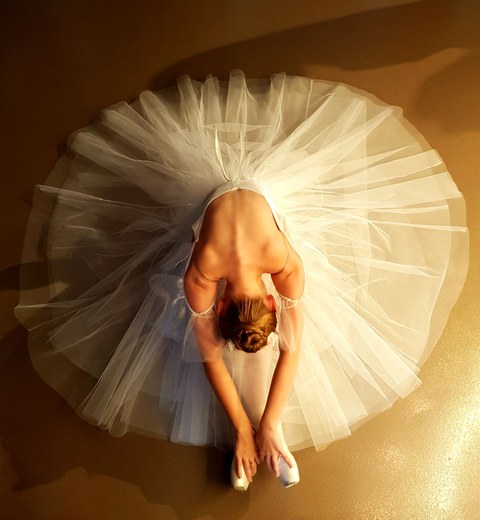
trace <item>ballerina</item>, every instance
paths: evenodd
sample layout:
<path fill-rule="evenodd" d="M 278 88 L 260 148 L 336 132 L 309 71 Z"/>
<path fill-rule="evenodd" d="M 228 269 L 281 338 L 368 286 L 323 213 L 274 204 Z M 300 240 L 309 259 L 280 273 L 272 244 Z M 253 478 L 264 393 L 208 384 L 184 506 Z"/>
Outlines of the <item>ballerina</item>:
<path fill-rule="evenodd" d="M 197 319 L 194 326 L 197 341 L 202 354 L 206 374 L 235 431 L 235 472 L 232 481 L 236 489 L 246 489 L 243 471 L 248 482 L 252 481 L 258 463 L 265 460 L 276 477 L 280 477 L 279 460 L 283 459 L 290 469 L 296 468 L 295 460 L 284 443 L 280 428 L 280 418 L 292 385 L 299 359 L 303 315 L 301 301 L 304 284 L 304 275 L 301 260 L 279 228 L 268 203 L 258 192 L 233 186 L 231 191 L 212 195 L 202 219 L 198 222 L 195 246 L 184 280 L 185 292 L 192 313 Z M 288 342 L 285 333 L 281 335 L 280 353 L 266 403 L 262 389 L 268 376 L 264 370 L 265 363 L 246 362 L 250 384 L 244 387 L 240 396 L 223 360 L 221 349 L 223 343 L 218 332 L 237 349 L 254 356 L 260 349 L 268 347 L 268 338 L 275 333 L 277 326 L 275 297 L 267 292 L 261 276 L 269 273 L 278 294 L 297 305 L 290 305 L 288 325 L 294 333 Z M 220 280 L 225 280 L 224 292 L 216 307 L 216 314 L 213 310 Z M 281 477 L 286 486 L 299 482 L 285 467 L 288 476 Z M 283 327 L 286 320 L 284 310 Z"/>
<path fill-rule="evenodd" d="M 291 452 L 311 446 L 321 451 L 420 386 L 419 369 L 435 345 L 463 285 L 468 265 L 468 240 L 463 199 L 440 157 L 403 117 L 401 111 L 354 87 L 278 73 L 266 80 L 246 79 L 241 71 L 233 71 L 227 83 L 209 76 L 204 83 L 183 76 L 175 87 L 157 92 L 144 91 L 133 104 L 122 102 L 104 110 L 94 124 L 71 135 L 67 152 L 57 163 L 45 185 L 37 186 L 25 240 L 18 319 L 29 329 L 29 350 L 35 370 L 86 420 L 118 436 L 130 431 L 192 445 L 214 445 L 222 449 L 235 449 L 234 474 L 246 484 L 263 458 L 275 473 L 297 469 Z M 284 482 L 298 480 L 293 472 Z"/>

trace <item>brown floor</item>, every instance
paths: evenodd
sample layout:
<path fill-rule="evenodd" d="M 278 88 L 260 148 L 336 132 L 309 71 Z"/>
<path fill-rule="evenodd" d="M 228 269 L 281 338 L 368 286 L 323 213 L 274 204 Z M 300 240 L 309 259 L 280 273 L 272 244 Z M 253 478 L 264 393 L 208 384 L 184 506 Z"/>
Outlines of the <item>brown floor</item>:
<path fill-rule="evenodd" d="M 1 90 L 0 94 L 2 186 L 0 197 L 1 240 L 0 271 L 0 486 L 0 518 L 8 520 L 239 519 L 480 519 L 480 365 L 479 270 L 480 211 L 478 179 L 480 160 L 480 3 L 476 0 L 375 1 L 263 0 L 215 0 L 172 2 L 153 0 L 87 0 L 72 2 L 57 0 L 17 0 L 0 6 Z M 242 68 L 248 76 L 261 76 L 280 71 L 346 82 L 367 90 L 387 102 L 404 107 L 406 116 L 441 154 L 467 200 L 472 252 L 468 281 L 438 346 L 421 371 L 422 387 L 386 413 L 369 422 L 348 438 L 317 454 L 312 448 L 298 453 L 302 484 L 284 491 L 263 467 L 248 493 L 238 495 L 227 486 L 228 461 L 214 449 L 184 447 L 131 434 L 118 440 L 82 422 L 33 371 L 26 350 L 26 335 L 13 318 L 21 244 L 34 184 L 44 181 L 69 133 L 86 124 L 100 109 L 122 99 L 133 99 L 142 89 L 163 87 L 185 72 L 202 79 L 208 72 L 225 77 L 231 68 Z"/>

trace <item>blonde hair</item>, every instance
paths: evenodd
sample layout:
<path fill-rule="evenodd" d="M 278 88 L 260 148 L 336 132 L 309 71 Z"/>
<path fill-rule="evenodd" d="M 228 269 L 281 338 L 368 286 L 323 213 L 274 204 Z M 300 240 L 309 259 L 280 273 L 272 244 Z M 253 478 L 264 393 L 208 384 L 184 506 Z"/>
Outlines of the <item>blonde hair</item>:
<path fill-rule="evenodd" d="M 276 313 L 268 308 L 261 297 L 257 299 L 247 299 L 232 301 L 228 306 L 223 314 L 219 319 L 219 330 L 222 337 L 226 340 L 231 340 L 236 349 L 251 353 L 257 352 L 267 344 L 269 334 L 275 331 L 277 324 Z"/>

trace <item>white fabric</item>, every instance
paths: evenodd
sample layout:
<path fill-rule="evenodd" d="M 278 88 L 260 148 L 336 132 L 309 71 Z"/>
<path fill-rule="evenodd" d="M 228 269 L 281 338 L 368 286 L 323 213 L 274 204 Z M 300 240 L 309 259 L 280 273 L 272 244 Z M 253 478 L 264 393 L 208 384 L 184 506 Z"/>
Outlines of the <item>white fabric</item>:
<path fill-rule="evenodd" d="M 307 278 L 302 303 L 305 321 L 298 373 L 281 420 L 290 450 L 313 445 L 319 450 L 411 392 L 421 383 L 416 374 L 436 342 L 463 284 L 467 268 L 468 246 L 463 199 L 439 156 L 403 117 L 400 110 L 346 85 L 278 74 L 267 80 L 247 80 L 236 70 L 225 83 L 210 76 L 203 84 L 184 76 L 176 87 L 156 92 L 144 91 L 132 105 L 123 102 L 104 110 L 94 124 L 71 135 L 69 150 L 59 161 L 45 185 L 37 187 L 24 247 L 21 300 L 17 309 L 17 317 L 29 330 L 29 348 L 35 368 L 83 417 L 116 435 L 132 430 L 182 443 L 228 445 L 231 439 L 228 422 L 205 377 L 192 334 L 186 334 L 190 317 L 183 291 L 182 278 L 193 249 L 191 225 L 204 213 L 206 197 L 229 182 L 245 182 L 267 188 L 278 214 L 284 217 L 287 237 L 302 259 Z M 279 347 L 271 345 L 255 355 L 223 349 L 223 356 L 253 421 L 262 412 Z M 264 278 L 272 294 L 276 294 L 269 278 Z"/>

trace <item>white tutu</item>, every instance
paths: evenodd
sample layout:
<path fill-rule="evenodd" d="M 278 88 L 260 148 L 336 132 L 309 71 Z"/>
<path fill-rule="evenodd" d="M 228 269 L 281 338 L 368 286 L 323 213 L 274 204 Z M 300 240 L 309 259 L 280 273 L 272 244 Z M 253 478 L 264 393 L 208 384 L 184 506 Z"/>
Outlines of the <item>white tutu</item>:
<path fill-rule="evenodd" d="M 463 199 L 438 155 L 403 118 L 400 110 L 346 85 L 277 74 L 269 80 L 247 80 L 236 70 L 224 84 L 211 76 L 203 84 L 184 76 L 176 87 L 156 92 L 144 91 L 132 105 L 123 102 L 104 110 L 94 124 L 71 135 L 68 151 L 59 161 L 45 185 L 37 187 L 24 247 L 21 300 L 16 310 L 18 319 L 29 329 L 29 348 L 35 368 L 85 419 L 118 435 L 130 430 L 183 443 L 229 445 L 231 437 L 228 420 L 210 388 L 198 356 L 186 354 L 195 351 L 183 289 L 183 276 L 193 247 L 191 226 L 203 212 L 207 197 L 226 182 L 246 179 L 268 191 L 285 225 L 286 235 L 303 261 L 305 272 L 305 321 L 299 370 L 281 420 L 290 450 L 313 445 L 318 449 L 348 434 L 365 419 L 390 407 L 395 400 L 408 394 L 420 384 L 416 374 L 433 347 L 461 290 L 467 269 L 468 245 Z M 247 408 L 263 407 L 278 350 L 274 343 L 255 355 L 224 349 L 224 357 Z M 255 398 L 247 393 L 255 383 Z"/>

